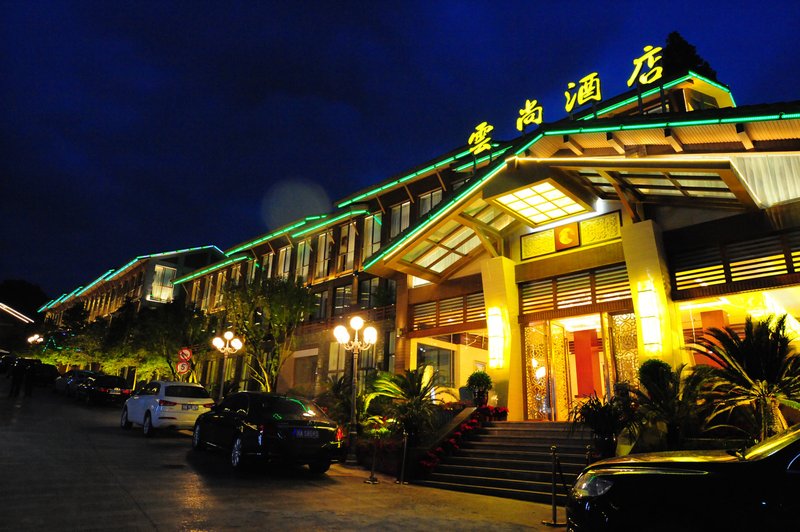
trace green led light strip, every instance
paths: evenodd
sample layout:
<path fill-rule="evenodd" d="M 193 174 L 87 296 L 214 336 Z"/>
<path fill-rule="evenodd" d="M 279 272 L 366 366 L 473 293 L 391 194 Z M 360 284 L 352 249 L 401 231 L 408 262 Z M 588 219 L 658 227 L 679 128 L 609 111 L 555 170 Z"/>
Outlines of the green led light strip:
<path fill-rule="evenodd" d="M 76 295 L 76 297 L 81 295 L 97 284 L 110 276 L 116 270 L 112 268 L 103 274 L 94 281 L 88 285 Z"/>
<path fill-rule="evenodd" d="M 254 247 L 264 242 L 278 237 L 290 232 L 290 231 L 308 223 L 310 219 L 319 219 L 319 215 L 314 217 L 307 217 L 303 220 L 286 227 L 277 230 L 257 239 L 250 241 L 238 246 L 235 248 L 225 252 L 225 255 L 230 256 L 235 254 L 243 250 Z"/>
<path fill-rule="evenodd" d="M 319 229 L 333 224 L 343 219 L 344 219 L 363 214 L 369 214 L 370 210 L 361 209 L 356 210 L 341 214 L 335 217 L 313 226 L 291 235 L 292 238 L 297 238 L 308 234 Z"/>
<path fill-rule="evenodd" d="M 64 299 L 67 295 L 68 294 L 64 293 L 60 297 L 48 304 L 45 308 L 45 310 L 52 308 Z"/>
<path fill-rule="evenodd" d="M 508 146 L 491 154 L 478 159 L 455 168 L 455 171 L 460 172 L 478 165 L 486 161 L 493 160 L 508 151 L 512 146 Z"/>
<path fill-rule="evenodd" d="M 68 296 L 61 301 L 62 304 L 68 301 L 79 291 L 84 287 L 80 286 L 77 288 L 67 295 Z"/>
<path fill-rule="evenodd" d="M 383 185 L 369 190 L 355 197 L 337 204 L 337 208 L 341 208 L 373 195 L 375 195 L 383 191 L 394 187 L 418 176 L 446 165 L 472 152 L 467 150 L 428 166 L 422 169 Z"/>
<path fill-rule="evenodd" d="M 688 74 L 664 85 L 663 90 L 669 89 L 694 77 L 726 92 L 731 98 L 733 108 L 737 106 L 729 89 L 698 74 L 690 70 Z M 596 115 L 605 114 L 624 106 L 637 101 L 640 96 L 634 96 L 625 100 L 598 110 Z M 663 87 L 659 86 L 649 90 L 641 94 L 641 98 L 646 98 L 661 91 Z M 589 120 L 595 118 L 595 112 L 586 116 L 580 118 L 577 120 Z"/>
<path fill-rule="evenodd" d="M 562 130 L 548 131 L 541 134 L 544 136 L 553 136 L 586 133 L 608 132 L 647 129 L 671 128 L 704 125 L 714 125 L 727 124 L 794 119 L 800 118 L 800 113 L 779 113 L 777 114 L 761 115 L 708 119 L 659 122 L 644 124 L 617 125 L 604 127 L 576 128 Z M 517 155 L 526 149 L 541 137 L 537 137 L 520 149 L 516 151 Z"/>
<path fill-rule="evenodd" d="M 416 228 L 407 235 L 385 250 L 380 251 L 367 263 L 362 268 L 366 270 L 383 258 L 391 254 L 406 242 L 413 238 L 430 225 L 434 223 L 455 205 L 459 203 L 462 199 L 484 184 L 505 167 L 505 159 L 499 164 L 489 171 L 482 177 L 441 208 L 437 214 Z"/>
<path fill-rule="evenodd" d="M 242 255 L 242 256 L 231 258 L 225 261 L 210 266 L 206 268 L 188 275 L 173 280 L 172 284 L 177 285 L 189 281 L 206 274 L 223 268 L 227 266 L 251 258 L 247 255 Z"/>
<path fill-rule="evenodd" d="M 222 253 L 222 251 L 215 245 L 207 245 L 209 246 L 204 246 L 188 248 L 172 251 L 138 256 L 137 259 L 141 259 L 158 257 L 168 255 L 183 253 L 213 248 Z"/>

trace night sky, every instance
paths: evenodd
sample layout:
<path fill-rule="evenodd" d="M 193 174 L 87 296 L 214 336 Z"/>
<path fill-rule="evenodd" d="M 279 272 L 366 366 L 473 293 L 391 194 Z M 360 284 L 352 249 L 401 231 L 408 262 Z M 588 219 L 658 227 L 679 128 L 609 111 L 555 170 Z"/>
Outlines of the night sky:
<path fill-rule="evenodd" d="M 0 209 L 0 279 L 23 279 L 39 285 L 54 298 L 139 255 L 210 244 L 224 249 L 300 217 L 331 211 L 333 201 L 462 145 L 476 125 L 485 120 L 495 125 L 495 139 L 514 138 L 517 111 L 529 97 L 543 103 L 546 123 L 564 118 L 563 93 L 568 83 L 598 70 L 605 99 L 625 91 L 633 60 L 647 44 L 663 45 L 669 32 L 678 30 L 717 71 L 719 81 L 730 86 L 738 105 L 800 100 L 800 59 L 797 52 L 800 6 L 797 2 L 671 1 L 665 9 L 643 1 L 501 2 L 227 2 L 51 2 L 20 0 L 0 2 L 0 106 Z"/>

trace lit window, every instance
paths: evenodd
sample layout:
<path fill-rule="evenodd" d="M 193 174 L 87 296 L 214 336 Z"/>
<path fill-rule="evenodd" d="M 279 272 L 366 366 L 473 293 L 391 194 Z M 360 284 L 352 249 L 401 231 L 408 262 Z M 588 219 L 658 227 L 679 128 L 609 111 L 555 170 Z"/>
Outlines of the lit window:
<path fill-rule="evenodd" d="M 298 244 L 297 255 L 296 279 L 301 282 L 304 282 L 308 279 L 310 267 L 310 256 L 311 246 L 309 240 L 303 240 Z"/>
<path fill-rule="evenodd" d="M 152 301 L 165 302 L 172 301 L 173 295 L 173 286 L 172 282 L 176 275 L 176 269 L 160 265 L 155 265 L 154 275 L 151 287 L 151 291 L 148 299 Z"/>
<path fill-rule="evenodd" d="M 442 189 L 438 189 L 433 191 L 419 196 L 419 216 L 421 217 L 428 213 L 434 206 L 441 202 L 442 196 Z"/>
<path fill-rule="evenodd" d="M 279 250 L 278 257 L 278 263 L 277 276 L 284 278 L 288 278 L 291 270 L 291 251 L 292 251 L 290 246 L 285 246 Z"/>
<path fill-rule="evenodd" d="M 390 238 L 394 238 L 408 227 L 410 223 L 410 201 L 407 201 L 401 204 L 393 206 L 391 210 L 391 215 Z"/>
<path fill-rule="evenodd" d="M 379 213 L 374 215 L 366 217 L 364 220 L 364 236 L 362 252 L 362 261 L 365 260 L 380 249 L 381 239 L 381 223 L 382 215 Z"/>

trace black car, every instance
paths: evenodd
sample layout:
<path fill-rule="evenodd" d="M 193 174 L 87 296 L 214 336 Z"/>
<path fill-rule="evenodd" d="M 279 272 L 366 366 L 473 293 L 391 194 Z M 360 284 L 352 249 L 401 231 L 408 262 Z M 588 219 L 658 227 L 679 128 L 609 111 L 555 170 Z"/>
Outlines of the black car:
<path fill-rule="evenodd" d="M 130 397 L 131 391 L 125 379 L 119 376 L 105 375 L 94 375 L 89 377 L 77 386 L 75 394 L 77 398 L 85 401 L 87 405 L 98 403 L 123 403 Z"/>
<path fill-rule="evenodd" d="M 800 424 L 787 431 L 743 451 L 682 451 L 631 455 L 599 461 L 587 467 L 576 480 L 570 492 L 567 504 L 568 529 L 572 531 L 695 530 L 796 530 L 800 500 Z"/>
<path fill-rule="evenodd" d="M 66 396 L 71 397 L 75 395 L 78 385 L 80 384 L 90 377 L 98 374 L 97 373 L 89 370 L 84 370 L 74 369 L 68 371 L 55 380 L 54 390 L 60 393 L 64 393 Z"/>
<path fill-rule="evenodd" d="M 7 354 L 0 357 L 0 373 L 5 373 L 9 371 L 13 367 L 17 357 L 13 355 Z"/>
<path fill-rule="evenodd" d="M 49 387 L 54 385 L 55 381 L 61 376 L 56 366 L 51 364 L 39 364 L 34 366 L 33 370 L 34 380 L 36 385 Z"/>
<path fill-rule="evenodd" d="M 240 392 L 229 396 L 209 411 L 199 416 L 194 426 L 192 445 L 194 449 L 201 450 L 207 445 L 229 451 L 231 467 L 240 469 L 249 458 L 257 458 L 265 461 L 301 464 L 307 464 L 313 474 L 322 474 L 328 470 L 332 461 L 339 455 L 343 444 L 343 431 L 314 403 L 302 398 L 258 392 Z"/>

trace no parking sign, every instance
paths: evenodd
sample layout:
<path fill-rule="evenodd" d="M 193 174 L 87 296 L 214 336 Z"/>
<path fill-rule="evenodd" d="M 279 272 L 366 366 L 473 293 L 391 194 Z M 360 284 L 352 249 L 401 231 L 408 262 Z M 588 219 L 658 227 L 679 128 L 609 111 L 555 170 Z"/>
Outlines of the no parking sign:
<path fill-rule="evenodd" d="M 187 361 L 192 357 L 192 352 L 190 348 L 183 348 L 179 350 L 178 355 L 179 360 L 186 362 Z"/>

